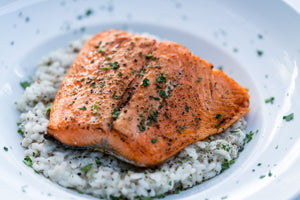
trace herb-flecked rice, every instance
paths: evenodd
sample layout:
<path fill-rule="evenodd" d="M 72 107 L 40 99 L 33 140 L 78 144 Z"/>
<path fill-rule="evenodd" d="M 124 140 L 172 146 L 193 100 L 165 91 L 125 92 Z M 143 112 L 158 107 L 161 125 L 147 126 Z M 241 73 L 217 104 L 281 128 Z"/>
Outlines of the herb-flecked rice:
<path fill-rule="evenodd" d="M 239 120 L 222 133 L 190 145 L 175 156 L 158 166 L 149 168 L 138 168 L 125 163 L 115 158 L 102 153 L 89 150 L 75 150 L 67 149 L 56 143 L 44 138 L 46 131 L 50 109 L 61 82 L 72 63 L 88 37 L 84 37 L 83 39 L 72 42 L 67 48 L 56 50 L 43 59 L 32 79 L 30 85 L 25 90 L 21 98 L 17 104 L 17 108 L 21 114 L 21 123 L 19 123 L 20 133 L 23 133 L 24 138 L 21 144 L 25 149 L 25 158 L 24 163 L 31 167 L 37 172 L 64 187 L 74 189 L 82 193 L 90 194 L 96 197 L 107 199 L 118 199 L 118 197 L 125 199 L 142 199 L 146 197 L 162 197 L 167 194 L 191 187 L 217 175 L 230 166 L 238 156 L 239 152 L 243 147 L 245 143 L 245 135 L 246 122 L 243 118 Z"/>

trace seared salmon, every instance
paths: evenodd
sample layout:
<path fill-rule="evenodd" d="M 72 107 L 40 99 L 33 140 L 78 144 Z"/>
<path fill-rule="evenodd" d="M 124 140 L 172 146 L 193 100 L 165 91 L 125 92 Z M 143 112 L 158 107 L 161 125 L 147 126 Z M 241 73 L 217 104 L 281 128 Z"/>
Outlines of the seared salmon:
<path fill-rule="evenodd" d="M 169 158 L 191 143 L 202 140 L 212 135 L 222 132 L 237 120 L 249 112 L 249 92 L 220 70 L 213 70 L 213 66 L 209 63 L 192 54 L 189 50 L 178 44 L 168 41 L 163 41 L 159 44 L 152 38 L 139 36 L 116 30 L 102 32 L 93 37 L 83 48 L 63 81 L 52 107 L 49 124 L 47 129 L 48 133 L 64 144 L 71 146 L 87 146 L 113 155 L 125 161 L 138 166 L 150 166 L 158 164 Z"/>

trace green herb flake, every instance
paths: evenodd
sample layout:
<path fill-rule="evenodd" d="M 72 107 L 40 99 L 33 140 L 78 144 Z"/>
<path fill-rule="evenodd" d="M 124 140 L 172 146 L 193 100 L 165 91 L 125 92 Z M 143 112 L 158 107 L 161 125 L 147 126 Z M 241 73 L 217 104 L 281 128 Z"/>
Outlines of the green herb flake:
<path fill-rule="evenodd" d="M 200 82 L 203 78 L 202 77 L 198 77 L 197 82 Z"/>
<path fill-rule="evenodd" d="M 265 103 L 269 103 L 273 104 L 275 99 L 274 97 L 270 97 L 270 98 L 265 99 Z"/>
<path fill-rule="evenodd" d="M 118 63 L 119 62 L 110 62 L 109 64 L 112 68 L 114 70 L 118 69 L 120 67 Z"/>
<path fill-rule="evenodd" d="M 165 194 L 160 194 L 156 197 L 159 198 L 164 198 L 165 196 Z"/>
<path fill-rule="evenodd" d="M 189 108 L 191 108 L 187 105 L 186 105 L 185 109 L 188 113 L 189 112 Z"/>
<path fill-rule="evenodd" d="M 100 48 L 98 50 L 99 53 L 105 53 L 105 50 Z"/>
<path fill-rule="evenodd" d="M 86 11 L 85 15 L 88 16 L 89 16 L 94 12 L 90 9 L 86 10 Z"/>
<path fill-rule="evenodd" d="M 180 160 L 176 161 L 180 164 L 182 164 L 184 163 Z"/>
<path fill-rule="evenodd" d="M 153 144 L 157 142 L 157 139 L 156 138 L 152 138 L 151 141 L 152 145 Z"/>
<path fill-rule="evenodd" d="M 109 61 L 113 58 L 108 56 L 107 56 L 104 58 L 108 61 Z"/>
<path fill-rule="evenodd" d="M 144 76 L 144 71 L 143 68 L 139 74 L 140 76 Z"/>
<path fill-rule="evenodd" d="M 101 165 L 103 163 L 99 160 L 95 160 L 95 162 L 97 165 Z"/>
<path fill-rule="evenodd" d="M 164 90 L 160 90 L 160 97 L 165 98 L 167 98 L 166 92 Z"/>
<path fill-rule="evenodd" d="M 184 131 L 184 128 L 180 128 L 176 130 L 176 131 L 180 133 L 183 129 Z"/>
<path fill-rule="evenodd" d="M 4 146 L 3 148 L 5 152 L 6 151 L 7 153 L 8 149 L 8 148 Z"/>
<path fill-rule="evenodd" d="M 222 118 L 222 115 L 221 114 L 217 114 L 216 116 L 216 120 L 217 118 L 218 120 Z"/>
<path fill-rule="evenodd" d="M 271 177 L 272 175 L 271 171 L 269 171 L 268 176 Z"/>
<path fill-rule="evenodd" d="M 258 178 L 262 179 L 266 177 L 266 175 L 262 175 Z"/>
<path fill-rule="evenodd" d="M 167 82 L 166 81 L 166 75 L 165 77 L 164 73 L 160 73 L 162 74 L 155 80 L 159 83 Z"/>
<path fill-rule="evenodd" d="M 50 107 L 46 109 L 46 115 L 49 115 L 51 111 L 51 107 Z"/>
<path fill-rule="evenodd" d="M 147 57 L 148 59 L 153 57 L 155 55 L 151 54 L 146 55 L 146 59 Z"/>
<path fill-rule="evenodd" d="M 120 72 L 119 71 L 118 76 L 122 76 L 123 74 L 124 73 Z"/>
<path fill-rule="evenodd" d="M 262 56 L 263 55 L 263 51 L 259 50 L 257 50 L 257 54 L 258 56 Z"/>
<path fill-rule="evenodd" d="M 24 133 L 20 127 L 17 131 L 20 135 L 24 136 Z"/>
<path fill-rule="evenodd" d="M 71 94 L 73 95 L 73 96 L 77 94 L 77 92 L 75 92 Z"/>
<path fill-rule="evenodd" d="M 261 166 L 263 164 L 259 163 L 258 162 L 257 166 Z"/>
<path fill-rule="evenodd" d="M 80 110 L 86 110 L 86 107 L 84 106 L 82 107 L 77 108 Z"/>
<path fill-rule="evenodd" d="M 166 118 L 170 118 L 169 117 L 167 113 L 166 111 L 165 114 L 164 114 Z"/>
<path fill-rule="evenodd" d="M 252 139 L 253 134 L 254 136 L 254 131 L 253 133 L 251 130 L 249 134 L 246 134 L 247 142 L 248 144 Z"/>
<path fill-rule="evenodd" d="M 21 82 L 20 85 L 21 85 L 23 89 L 25 89 L 30 86 L 30 83 L 27 81 L 23 81 L 25 82 Z"/>
<path fill-rule="evenodd" d="M 113 99 L 118 99 L 118 95 L 117 97 L 116 92 L 114 92 L 112 96 Z"/>
<path fill-rule="evenodd" d="M 120 113 L 120 111 L 119 111 L 115 108 L 113 112 L 112 111 L 112 115 L 113 119 L 117 119 Z"/>
<path fill-rule="evenodd" d="M 110 68 L 109 66 L 103 66 L 102 69 L 107 70 L 111 69 Z"/>
<path fill-rule="evenodd" d="M 154 100 L 159 101 L 161 99 L 158 97 L 151 96 Z"/>
<path fill-rule="evenodd" d="M 172 181 L 169 181 L 168 185 L 169 183 L 170 187 L 172 185 Z"/>
<path fill-rule="evenodd" d="M 92 168 L 92 164 L 88 164 L 88 165 L 83 166 L 80 170 L 83 172 L 89 172 Z"/>
<path fill-rule="evenodd" d="M 147 128 L 143 125 L 140 125 L 139 127 L 140 131 L 145 131 L 146 129 Z"/>
<path fill-rule="evenodd" d="M 98 107 L 95 103 L 93 106 L 93 114 L 96 114 L 98 109 Z"/>
<path fill-rule="evenodd" d="M 145 78 L 143 81 L 142 86 L 146 87 L 147 86 L 151 83 L 150 82 L 148 78 Z"/>
<path fill-rule="evenodd" d="M 293 120 L 294 118 L 294 113 L 291 113 L 291 114 L 284 116 L 283 117 L 284 120 L 288 122 L 289 121 Z"/>

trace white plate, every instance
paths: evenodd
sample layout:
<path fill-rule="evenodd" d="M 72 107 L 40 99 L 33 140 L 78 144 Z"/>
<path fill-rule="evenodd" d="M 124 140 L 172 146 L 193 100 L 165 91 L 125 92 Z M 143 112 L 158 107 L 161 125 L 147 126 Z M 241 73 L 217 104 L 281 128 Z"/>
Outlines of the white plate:
<path fill-rule="evenodd" d="M 69 42 L 78 38 L 87 33 L 93 34 L 111 28 L 153 33 L 163 38 L 175 41 L 189 48 L 196 54 L 214 64 L 215 67 L 222 66 L 225 72 L 249 89 L 251 97 L 251 110 L 247 118 L 249 123 L 248 130 L 259 130 L 232 167 L 220 175 L 193 188 L 175 195 L 170 195 L 164 199 L 219 199 L 223 198 L 234 199 L 278 199 L 297 198 L 300 190 L 300 141 L 298 117 L 300 109 L 298 101 L 300 84 L 298 74 L 300 58 L 300 16 L 286 4 L 280 1 L 230 1 L 161 1 L 157 0 L 147 1 L 91 1 L 68 0 L 54 1 L 18 1 L 0 9 L 0 53 L 0 131 L 0 177 L 2 198 L 11 199 L 95 199 L 61 187 L 35 173 L 21 162 L 24 158 L 23 149 L 19 144 L 22 138 L 17 133 L 18 113 L 15 109 L 14 102 L 19 99 L 23 91 L 19 84 L 33 74 L 41 57 L 53 50 L 66 46 Z M 293 112 L 295 119 L 287 123 L 282 117 Z M 275 96 L 274 104 L 265 104 L 264 99 Z M 3 150 L 4 146 L 10 148 L 7 152 Z M 92 10 L 92 14 L 86 14 L 87 10 Z M 264 52 L 260 57 L 256 51 Z M 261 179 L 262 174 L 267 176 Z"/>

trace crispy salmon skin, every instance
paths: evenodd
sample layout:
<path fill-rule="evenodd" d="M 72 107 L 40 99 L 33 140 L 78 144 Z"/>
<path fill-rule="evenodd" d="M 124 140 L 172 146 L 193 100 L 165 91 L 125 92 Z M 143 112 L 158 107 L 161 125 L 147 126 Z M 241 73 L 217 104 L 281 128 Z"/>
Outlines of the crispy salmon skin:
<path fill-rule="evenodd" d="M 157 42 L 149 37 L 144 37 L 118 30 L 108 30 L 97 34 L 85 44 L 62 82 L 52 107 L 49 123 L 47 130 L 49 134 L 64 144 L 71 146 L 90 147 L 113 155 L 137 166 L 150 166 L 158 164 L 172 156 L 191 143 L 202 140 L 210 136 L 221 132 L 249 112 L 249 92 L 220 70 L 213 70 L 213 66 L 209 63 L 192 54 L 188 49 L 176 43 L 168 41 Z"/>

